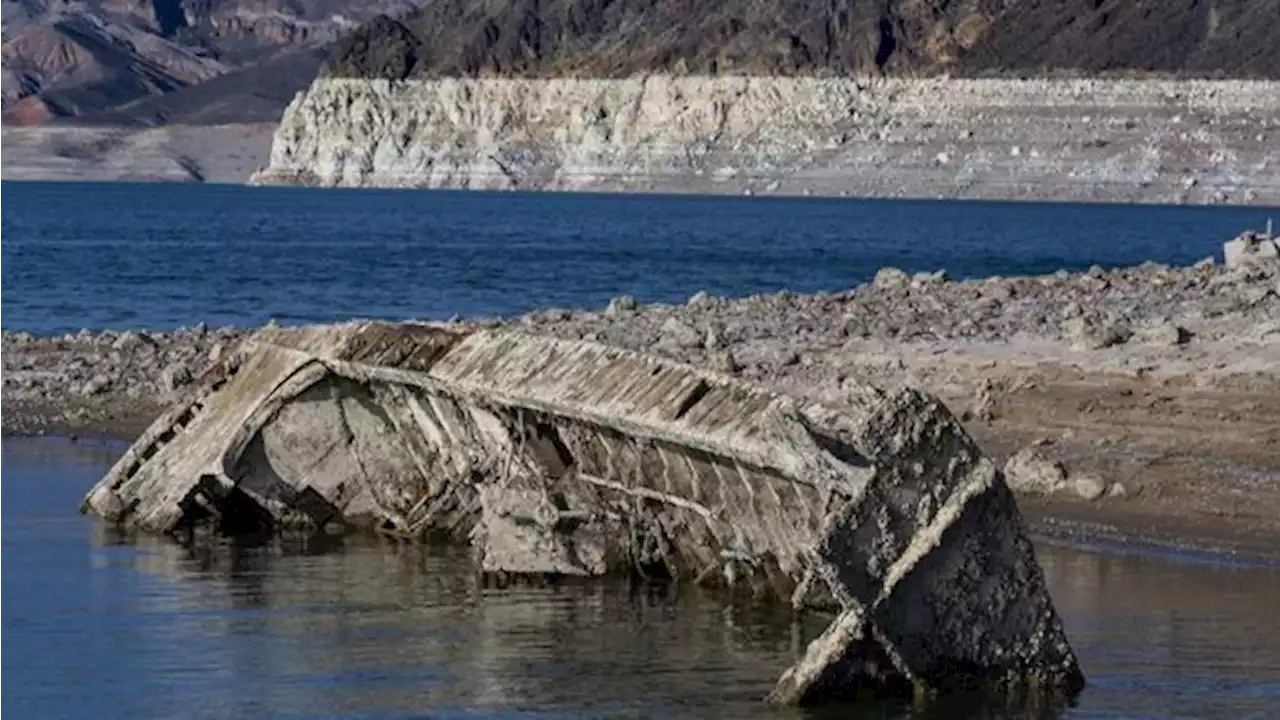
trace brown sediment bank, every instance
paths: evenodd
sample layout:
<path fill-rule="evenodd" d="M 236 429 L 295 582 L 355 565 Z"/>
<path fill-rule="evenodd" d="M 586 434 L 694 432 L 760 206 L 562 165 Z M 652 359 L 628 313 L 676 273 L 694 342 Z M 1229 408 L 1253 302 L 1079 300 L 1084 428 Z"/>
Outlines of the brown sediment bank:
<path fill-rule="evenodd" d="M 645 351 L 738 376 L 785 392 L 820 398 L 851 377 L 881 385 L 912 384 L 937 394 L 960 416 L 987 453 L 1001 461 L 1017 455 L 1007 474 L 1030 521 L 1041 536 L 1147 542 L 1280 559 L 1280 263 L 1259 263 L 1250 268 L 1144 266 L 1107 271 L 951 282 L 941 274 L 911 276 L 886 269 L 872 283 L 844 292 L 723 299 L 698 294 L 682 305 L 644 304 L 620 297 L 599 311 L 545 310 L 509 321 L 532 331 Z M 197 328 L 165 333 L 86 332 L 54 339 L 4 333 L 3 431 L 133 436 L 247 331 Z"/>

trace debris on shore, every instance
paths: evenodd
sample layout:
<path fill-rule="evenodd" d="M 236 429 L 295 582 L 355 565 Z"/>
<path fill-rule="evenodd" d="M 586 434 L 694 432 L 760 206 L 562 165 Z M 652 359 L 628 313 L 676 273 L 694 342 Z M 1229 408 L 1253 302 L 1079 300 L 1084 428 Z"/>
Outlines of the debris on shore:
<path fill-rule="evenodd" d="M 742 381 L 641 353 L 503 328 L 359 322 L 342 325 L 263 329 L 212 368 L 201 384 L 157 419 L 85 499 L 83 509 L 130 529 L 190 535 L 209 527 L 228 535 L 269 534 L 285 529 L 365 528 L 409 540 L 440 533 L 471 544 L 485 573 L 597 576 L 616 571 L 735 588 L 794 606 L 832 608 L 839 616 L 779 682 L 769 699 L 780 704 L 809 704 L 870 694 L 921 699 L 965 689 L 1070 697 L 1085 681 L 1054 609 L 1015 501 L 1001 474 L 941 402 L 908 387 L 885 390 L 849 380 L 825 404 L 794 398 Z"/>

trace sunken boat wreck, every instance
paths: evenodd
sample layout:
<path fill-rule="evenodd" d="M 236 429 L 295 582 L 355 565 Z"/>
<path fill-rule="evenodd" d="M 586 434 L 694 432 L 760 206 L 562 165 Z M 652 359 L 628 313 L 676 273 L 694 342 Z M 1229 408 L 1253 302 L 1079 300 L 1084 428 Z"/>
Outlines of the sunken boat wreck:
<path fill-rule="evenodd" d="M 262 329 L 213 366 L 182 400 L 156 420 L 87 496 L 81 509 L 134 530 L 182 536 L 197 527 L 229 535 L 297 530 L 376 531 L 407 539 L 443 535 L 471 545 L 483 573 L 598 576 L 613 572 L 690 579 L 836 613 L 834 619 L 767 696 L 775 704 L 803 704 L 862 697 L 929 698 L 960 691 L 998 692 L 1009 697 L 1068 698 L 1085 683 L 1004 477 L 940 401 L 909 388 L 887 390 L 847 381 L 824 404 L 785 396 L 734 378 L 592 342 L 559 340 L 511 329 L 447 324 L 357 322 L 337 325 Z"/>

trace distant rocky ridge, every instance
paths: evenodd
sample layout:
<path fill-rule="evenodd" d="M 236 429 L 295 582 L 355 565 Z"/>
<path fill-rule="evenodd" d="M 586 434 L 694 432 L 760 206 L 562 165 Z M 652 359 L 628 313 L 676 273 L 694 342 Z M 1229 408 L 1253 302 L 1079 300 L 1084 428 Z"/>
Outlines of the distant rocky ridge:
<path fill-rule="evenodd" d="M 261 167 L 252 182 L 352 186 L 445 187 L 1062 199 L 1158 202 L 1280 203 L 1276 153 L 1280 60 L 1271 28 L 1276 0 L 1173 0 L 1166 2 L 1019 0 L 752 0 L 736 3 L 690 3 L 667 0 L 615 3 L 574 0 L 383 0 L 357 8 L 336 0 L 296 8 L 292 0 L 174 0 L 137 6 L 136 0 L 50 5 L 41 0 L 9 1 L 5 13 L 5 123 L 218 127 L 281 121 L 270 152 L 229 162 L 191 133 L 114 141 L 101 153 L 96 135 L 73 127 L 56 137 L 6 127 L 5 148 L 26 151 L 9 177 L 65 177 L 82 168 L 97 178 L 127 177 L 248 179 L 242 165 Z M 135 145 L 164 148 L 152 170 L 118 150 Z M 44 147 L 73 148 L 51 163 L 43 157 Z M 235 150 L 265 147 L 256 137 Z"/>
<path fill-rule="evenodd" d="M 568 77 L 617 78 L 651 74 L 789 76 L 846 75 L 880 71 L 897 75 L 950 73 L 954 75 L 1145 72 L 1195 77 L 1280 78 L 1280 56 L 1273 28 L 1278 9 L 1274 0 L 1170 0 L 1162 2 L 1029 0 L 755 0 L 729 3 L 691 3 L 684 0 L 643 0 L 619 4 L 593 0 L 435 0 L 399 21 L 379 17 L 336 45 L 323 74 L 330 76 L 402 80 L 409 77 Z"/>
<path fill-rule="evenodd" d="M 377 17 L 334 45 L 315 83 L 286 109 L 268 163 L 250 182 L 342 186 L 445 187 L 1059 199 L 1119 201 L 1271 203 L 1280 201 L 1280 159 L 1272 149 L 1280 123 L 1280 56 L 1263 22 L 1276 10 L 1274 0 L 1134 4 L 1127 2 L 1068 3 L 1013 0 L 842 2 L 799 0 L 699 3 L 656 0 L 629 3 L 438 0 L 399 19 Z"/>
<path fill-rule="evenodd" d="M 289 106 L 275 136 L 268 164 L 250 180 L 255 183 L 358 187 L 435 187 L 972 198 L 1033 199 L 1181 203 L 1280 204 L 1280 83 L 1267 81 L 925 79 L 651 75 L 627 79 L 451 78 L 402 80 L 321 78 Z"/>
<path fill-rule="evenodd" d="M 212 123 L 274 121 L 289 98 L 312 80 L 323 56 L 320 50 L 377 13 L 404 13 L 414 0 L 381 0 L 371 3 L 352 3 L 342 0 L 301 3 L 289 0 L 5 0 L 3 7 L 3 118 L 6 125 L 38 124 L 67 119 L 113 124 Z M 215 86 L 215 92 L 189 95 L 190 91 L 224 76 L 235 79 Z M 172 99 L 162 107 L 146 104 L 160 95 Z M 253 73 L 236 73 L 250 67 Z"/>

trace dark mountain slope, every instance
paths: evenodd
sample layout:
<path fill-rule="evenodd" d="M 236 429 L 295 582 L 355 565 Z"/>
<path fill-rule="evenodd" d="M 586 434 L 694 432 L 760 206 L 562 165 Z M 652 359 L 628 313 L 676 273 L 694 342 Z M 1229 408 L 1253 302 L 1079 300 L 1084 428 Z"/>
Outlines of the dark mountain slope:
<path fill-rule="evenodd" d="M 961 65 L 971 71 L 1011 70 L 1032 71 L 1069 69 L 1089 73 L 1136 71 L 1206 76 L 1280 78 L 1280 0 L 1161 0 L 1157 2 L 1129 0 L 1022 0 L 995 18 L 983 37 L 965 57 Z"/>
<path fill-rule="evenodd" d="M 333 76 L 405 78 L 410 76 L 617 77 L 651 72 L 810 75 L 862 73 L 927 74 L 1155 72 L 1199 76 L 1279 77 L 1280 0 L 785 0 L 747 0 L 739 3 L 677 0 L 437 0 L 399 21 L 379 18 L 335 44 L 323 73 Z"/>

